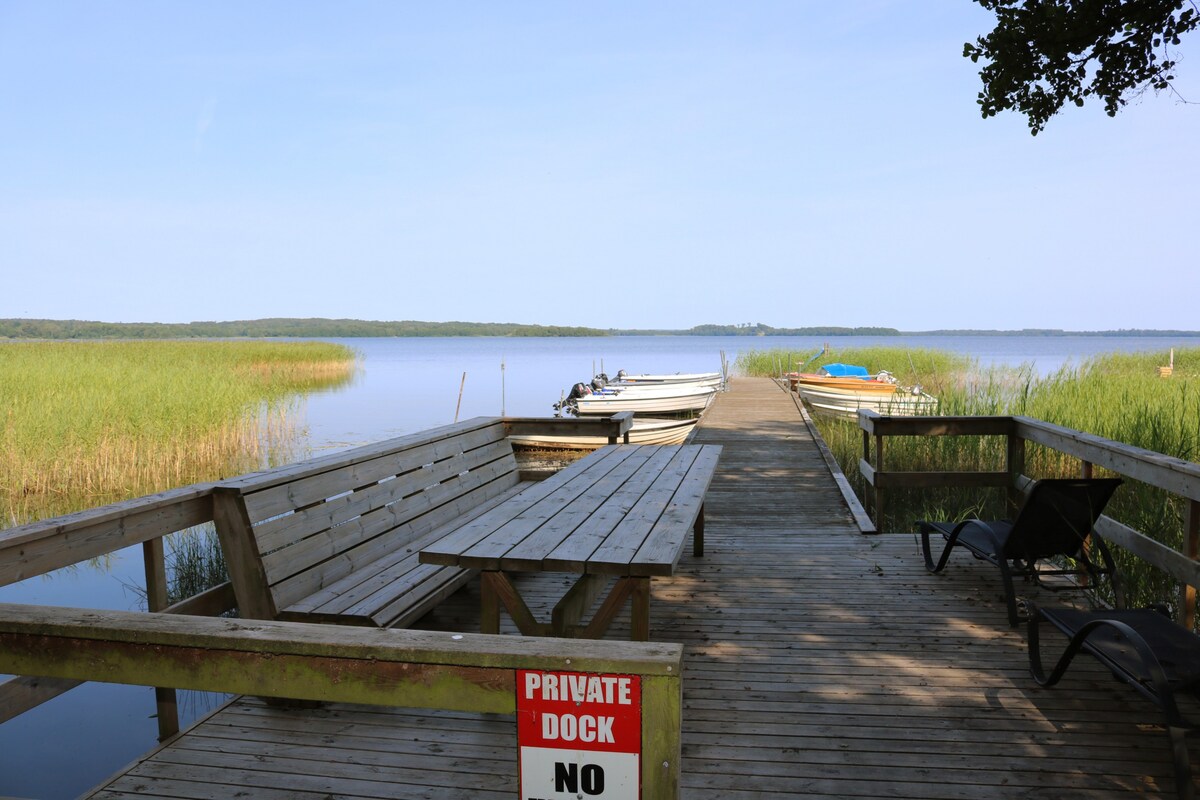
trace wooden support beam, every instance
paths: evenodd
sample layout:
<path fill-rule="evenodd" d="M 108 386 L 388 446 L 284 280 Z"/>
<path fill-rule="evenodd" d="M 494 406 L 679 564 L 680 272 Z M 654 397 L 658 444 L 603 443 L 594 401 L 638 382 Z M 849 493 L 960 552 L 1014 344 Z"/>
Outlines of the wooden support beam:
<path fill-rule="evenodd" d="M 1155 540 L 1132 528 L 1103 515 L 1096 523 L 1095 532 L 1106 540 L 1123 548 L 1187 585 L 1200 586 L 1200 562 Z"/>
<path fill-rule="evenodd" d="M 650 577 L 624 577 L 619 580 L 628 585 L 631 599 L 631 640 L 638 641 L 649 641 L 649 626 L 651 597 L 650 592 Z"/>
<path fill-rule="evenodd" d="M 1200 464 L 1107 439 L 1103 437 L 1024 417 L 1014 417 L 1018 434 L 1026 439 L 1099 466 L 1127 477 L 1159 487 L 1190 500 L 1200 500 Z"/>
<path fill-rule="evenodd" d="M 551 634 L 555 636 L 566 636 L 579 622 L 584 614 L 594 603 L 611 579 L 607 576 L 592 574 L 583 574 L 555 605 L 552 611 Z"/>
<path fill-rule="evenodd" d="M 873 478 L 876 489 L 956 487 L 973 487 L 977 488 L 996 487 L 1006 487 L 1010 485 L 1009 472 L 911 472 L 875 472 Z"/>
<path fill-rule="evenodd" d="M 0 724 L 61 695 L 84 682 L 76 680 L 65 680 L 32 676 L 19 676 L 0 683 Z M 189 614 L 215 617 L 236 607 L 236 603 L 231 584 L 225 583 L 163 609 L 165 613 Z"/>
<path fill-rule="evenodd" d="M 1185 557 L 1196 563 L 1200 563 L 1200 501 L 1188 501 L 1184 515 L 1184 525 L 1182 551 Z M 1189 630 L 1195 630 L 1197 610 L 1197 581 L 1184 581 L 1182 592 L 1182 624 Z"/>
<path fill-rule="evenodd" d="M 673 800 L 679 796 L 682 698 L 682 645 L 495 636 L 250 620 L 215 619 L 4 604 L 0 606 L 0 671 L 48 673 L 67 680 L 94 680 L 141 685 L 167 683 L 181 688 L 324 701 L 509 714 L 516 711 L 516 670 L 525 669 L 640 675 L 642 688 L 642 796 L 648 800 Z"/>
<path fill-rule="evenodd" d="M 158 537 L 142 543 L 147 603 L 148 611 L 159 612 L 165 610 L 168 604 L 168 590 L 165 560 L 164 537 Z M 155 686 L 156 718 L 160 741 L 164 741 L 179 732 L 179 723 L 177 697 L 174 688 Z"/>
<path fill-rule="evenodd" d="M 526 636 L 541 636 L 550 635 L 551 627 L 537 621 L 518 591 L 504 571 L 486 570 L 481 573 L 482 612 L 481 632 L 487 634 L 499 634 L 499 610 L 501 606 L 507 611 L 521 633 Z"/>
<path fill-rule="evenodd" d="M 254 620 L 216 619 L 168 615 L 0 604 L 0 671 L 17 674 L 38 673 L 58 678 L 154 686 L 162 683 L 178 688 L 302 699 L 513 714 L 515 707 L 514 669 L 557 669 L 678 677 L 682 666 L 682 647 L 674 643 L 638 643 L 464 634 Z"/>
<path fill-rule="evenodd" d="M 1019 478 L 1024 475 L 1026 456 L 1025 440 L 1014 434 L 1008 434 L 1006 445 L 1006 466 L 1008 475 L 1007 502 L 1010 515 L 1015 516 L 1024 501 L 1024 493 L 1019 485 Z"/>
<path fill-rule="evenodd" d="M 211 484 L 199 484 L 11 528 L 0 532 L 0 586 L 43 574 L 175 532 L 211 521 Z"/>
<path fill-rule="evenodd" d="M 0 683 L 0 723 L 5 722 L 70 690 L 84 682 L 79 680 L 61 679 L 32 676 L 15 676 Z"/>

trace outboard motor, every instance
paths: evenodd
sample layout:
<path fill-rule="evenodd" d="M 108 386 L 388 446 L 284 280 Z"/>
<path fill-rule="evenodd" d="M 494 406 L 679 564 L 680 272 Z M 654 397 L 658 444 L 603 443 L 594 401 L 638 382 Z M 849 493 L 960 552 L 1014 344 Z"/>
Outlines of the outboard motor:
<path fill-rule="evenodd" d="M 571 390 L 566 399 L 565 404 L 569 404 L 580 398 L 585 397 L 593 393 L 591 387 L 581 382 L 573 385 Z"/>
<path fill-rule="evenodd" d="M 606 373 L 602 372 L 594 376 L 598 379 L 602 381 L 606 386 L 609 382 L 609 378 Z"/>
<path fill-rule="evenodd" d="M 589 395 L 593 393 L 590 387 L 581 382 L 575 384 L 565 399 L 554 405 L 554 410 L 561 410 L 569 406 L 573 406 L 575 400 Z"/>
<path fill-rule="evenodd" d="M 590 386 L 592 390 L 598 392 L 604 389 L 606 382 L 601 376 L 596 376 L 591 382 Z"/>
<path fill-rule="evenodd" d="M 618 382 L 624 381 L 627 376 L 627 372 L 624 369 L 617 371 L 616 378 Z"/>

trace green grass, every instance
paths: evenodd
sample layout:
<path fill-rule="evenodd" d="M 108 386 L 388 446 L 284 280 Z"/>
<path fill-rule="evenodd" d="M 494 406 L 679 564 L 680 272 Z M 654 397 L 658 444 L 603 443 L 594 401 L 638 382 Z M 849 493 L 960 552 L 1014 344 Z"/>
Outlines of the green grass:
<path fill-rule="evenodd" d="M 1200 459 L 1200 347 L 1175 351 L 1174 375 L 1160 379 L 1155 368 L 1168 363 L 1168 352 L 1101 355 L 1042 379 L 1034 376 L 1030 366 L 981 370 L 975 361 L 953 354 L 882 347 L 844 350 L 808 365 L 837 361 L 865 365 L 872 372 L 887 368 L 905 385 L 918 384 L 939 398 L 941 415 L 1024 415 L 1193 462 Z M 886 463 L 888 471 L 992 471 L 1005 469 L 1004 437 L 888 437 Z M 916 520 L 1006 516 L 1004 492 L 998 489 L 931 489 L 923 490 L 888 490 L 883 531 L 914 531 Z M 1110 516 L 1177 550 L 1183 541 L 1184 500 L 1127 478 L 1107 509 Z M 873 496 L 858 470 L 863 434 L 854 421 L 815 416 L 818 427 L 861 500 L 874 517 Z M 1175 606 L 1179 588 L 1164 574 L 1118 549 L 1115 555 L 1128 582 L 1131 603 L 1163 602 Z M 1078 460 L 1044 447 L 1029 443 L 1026 454 L 1026 474 L 1036 478 L 1078 476 Z M 787 354 L 769 351 L 742 356 L 737 365 L 742 374 L 777 376 Z"/>
<path fill-rule="evenodd" d="M 294 433 L 294 403 L 303 391 L 348 381 L 355 366 L 355 352 L 343 346 L 319 342 L 203 341 L 0 343 L 0 526 L 15 524 L 257 468 L 287 458 Z"/>

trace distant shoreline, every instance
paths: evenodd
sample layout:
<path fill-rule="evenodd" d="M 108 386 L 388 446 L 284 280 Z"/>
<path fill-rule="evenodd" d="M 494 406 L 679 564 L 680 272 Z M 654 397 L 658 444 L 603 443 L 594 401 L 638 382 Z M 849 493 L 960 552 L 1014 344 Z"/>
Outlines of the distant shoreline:
<path fill-rule="evenodd" d="M 987 336 L 1059 337 L 1072 336 L 1097 337 L 1200 337 L 1200 331 L 1140 329 L 1089 331 L 1071 331 L 1056 329 L 987 330 L 949 329 L 923 331 L 902 331 L 894 328 L 817 326 L 796 328 L 776 328 L 765 325 L 702 325 L 687 329 L 608 329 L 499 323 L 398 321 L 388 322 L 344 319 L 300 318 L 273 318 L 241 321 L 174 323 L 116 323 L 78 320 L 0 319 L 0 339 L 17 340 L 242 338 L 305 337 L 309 338 L 526 337 L 709 336 L 775 337 L 780 336 L 941 336 L 954 337 Z"/>

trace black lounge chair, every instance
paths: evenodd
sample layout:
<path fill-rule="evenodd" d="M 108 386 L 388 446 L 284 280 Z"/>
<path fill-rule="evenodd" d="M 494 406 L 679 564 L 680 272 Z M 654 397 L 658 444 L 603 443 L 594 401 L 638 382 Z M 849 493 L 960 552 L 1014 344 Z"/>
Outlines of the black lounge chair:
<path fill-rule="evenodd" d="M 1084 545 L 1104 507 L 1121 479 L 1046 479 L 1035 482 L 1015 520 L 986 521 L 971 519 L 955 523 L 918 521 L 926 567 L 934 574 L 943 570 L 953 547 L 965 547 L 973 556 L 998 566 L 1002 574 L 1010 626 L 1016 627 L 1020 621 L 1013 584 L 1014 573 L 1050 589 L 1075 588 L 1070 584 L 1058 586 L 1041 583 L 1042 578 L 1052 576 L 1086 576 L 1094 582 L 1106 575 L 1115 582 L 1116 571 L 1108 548 L 1099 537 L 1092 537 L 1094 551 L 1099 553 L 1102 563 L 1096 564 Z M 1074 559 L 1074 567 L 1039 568 L 1037 562 L 1059 556 Z M 947 541 L 936 565 L 931 555 L 930 535 L 940 533 Z"/>
<path fill-rule="evenodd" d="M 1157 705 L 1164 713 L 1172 750 L 1178 796 L 1184 800 L 1192 800 L 1196 797 L 1185 740 L 1186 734 L 1200 729 L 1200 721 L 1184 718 L 1175 697 L 1183 692 L 1200 698 L 1200 636 L 1172 622 L 1163 609 L 1081 611 L 1076 609 L 1042 608 L 1030 605 L 1028 633 L 1030 669 L 1036 681 L 1042 686 L 1052 686 L 1058 682 L 1076 654 L 1081 650 L 1094 656 L 1117 677 Z M 1042 666 L 1039 627 L 1043 620 L 1055 626 L 1071 640 L 1048 678 Z"/>

